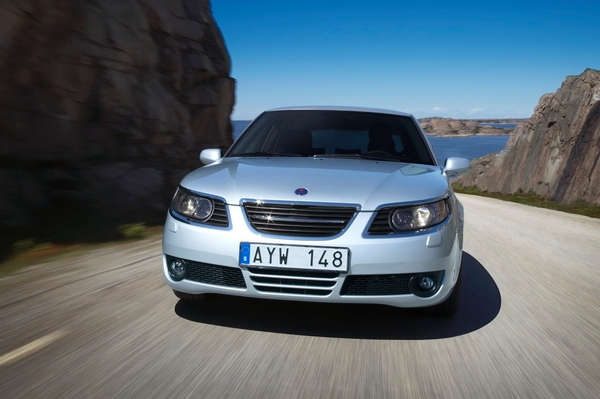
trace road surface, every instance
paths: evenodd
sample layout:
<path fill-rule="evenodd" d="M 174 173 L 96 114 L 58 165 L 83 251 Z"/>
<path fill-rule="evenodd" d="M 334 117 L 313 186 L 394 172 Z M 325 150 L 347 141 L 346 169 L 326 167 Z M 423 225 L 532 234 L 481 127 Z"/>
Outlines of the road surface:
<path fill-rule="evenodd" d="M 276 302 L 219 297 L 192 307 L 179 301 L 161 281 L 160 238 L 124 243 L 64 260 L 30 266 L 0 280 L 0 398 L 437 398 L 600 398 L 600 221 L 486 198 L 460 195 L 466 211 L 463 300 L 459 313 L 452 319 L 426 317 L 410 311 L 379 306 L 353 306 Z"/>

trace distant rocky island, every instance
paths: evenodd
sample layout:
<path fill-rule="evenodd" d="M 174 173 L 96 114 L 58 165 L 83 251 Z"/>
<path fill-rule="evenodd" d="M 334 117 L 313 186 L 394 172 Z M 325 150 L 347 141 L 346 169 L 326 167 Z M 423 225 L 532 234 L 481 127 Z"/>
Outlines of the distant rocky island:
<path fill-rule="evenodd" d="M 430 117 L 424 118 L 418 120 L 421 125 L 427 134 L 434 136 L 452 136 L 456 137 L 478 135 L 506 135 L 510 134 L 515 130 L 512 126 L 507 128 L 503 127 L 487 126 L 487 124 L 501 124 L 518 125 L 527 119 L 456 119 L 436 117 Z"/>

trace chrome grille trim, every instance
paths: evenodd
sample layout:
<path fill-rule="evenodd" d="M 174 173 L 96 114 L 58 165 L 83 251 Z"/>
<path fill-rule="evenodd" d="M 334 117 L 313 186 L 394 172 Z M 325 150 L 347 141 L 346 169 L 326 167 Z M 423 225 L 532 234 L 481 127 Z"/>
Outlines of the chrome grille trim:
<path fill-rule="evenodd" d="M 335 271 L 318 271 L 304 270 L 292 269 L 270 268 L 248 267 L 246 268 L 251 274 L 277 276 L 306 278 L 308 279 L 312 278 L 319 279 L 335 279 L 340 276 L 340 273 Z"/>
<path fill-rule="evenodd" d="M 334 236 L 342 232 L 349 224 L 359 210 L 357 205 L 306 204 L 257 201 L 248 200 L 242 203 L 247 219 L 254 229 L 265 234 L 312 237 L 327 237 Z"/>
<path fill-rule="evenodd" d="M 303 218 L 281 217 L 270 217 L 263 215 L 258 215 L 254 218 L 269 221 L 287 222 L 310 223 L 329 223 L 333 224 L 338 223 L 342 224 L 346 222 L 344 219 L 329 219 L 331 220 L 323 219 L 313 219 Z"/>
<path fill-rule="evenodd" d="M 270 269 L 265 269 L 250 267 L 248 269 L 253 286 L 257 291 L 271 293 L 282 293 L 296 295 L 327 296 L 331 294 L 338 281 L 340 273 L 334 272 L 318 272 L 294 270 Z"/>

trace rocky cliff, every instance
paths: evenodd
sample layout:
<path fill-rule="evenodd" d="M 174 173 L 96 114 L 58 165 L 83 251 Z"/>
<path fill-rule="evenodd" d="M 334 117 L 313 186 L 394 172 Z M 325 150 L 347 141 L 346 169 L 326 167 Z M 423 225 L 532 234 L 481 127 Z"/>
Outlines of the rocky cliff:
<path fill-rule="evenodd" d="M 180 178 L 188 171 L 199 166 L 198 154 L 205 146 L 227 148 L 232 142 L 230 116 L 234 101 L 234 81 L 230 76 L 230 59 L 221 34 L 213 18 L 208 0 L 29 0 L 4 0 L 0 5 L 0 230 L 37 228 L 43 225 L 51 228 L 61 221 L 72 220 L 74 224 L 93 224 L 93 230 L 108 224 L 131 222 L 160 223 L 164 218 L 169 200 Z"/>
<path fill-rule="evenodd" d="M 570 203 L 579 199 L 600 205 L 600 71 L 589 69 L 578 76 L 568 76 L 557 92 L 543 96 L 530 119 L 518 126 L 502 152 L 472 162 L 473 170 L 458 180 L 465 186 L 475 186 L 490 192 L 513 193 L 518 191 L 533 192 L 561 203 Z"/>

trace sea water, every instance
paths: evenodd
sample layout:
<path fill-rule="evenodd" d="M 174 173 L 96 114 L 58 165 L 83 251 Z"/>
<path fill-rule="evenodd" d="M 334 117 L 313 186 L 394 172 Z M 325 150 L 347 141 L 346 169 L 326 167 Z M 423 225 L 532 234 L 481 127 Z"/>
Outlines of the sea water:
<path fill-rule="evenodd" d="M 427 137 L 435 153 L 438 160 L 441 164 L 449 157 L 463 157 L 470 160 L 482 157 L 491 153 L 500 152 L 506 145 L 509 135 L 487 136 L 480 136 L 448 137 L 430 136 Z M 245 120 L 241 121 L 232 121 L 233 127 L 233 135 L 234 139 L 238 137 L 246 126 L 252 121 Z"/>
<path fill-rule="evenodd" d="M 446 159 L 450 157 L 463 157 L 470 160 L 482 157 L 491 153 L 500 152 L 506 145 L 509 135 L 491 136 L 483 136 L 448 137 L 428 136 L 429 141 L 439 162 L 442 163 Z"/>

